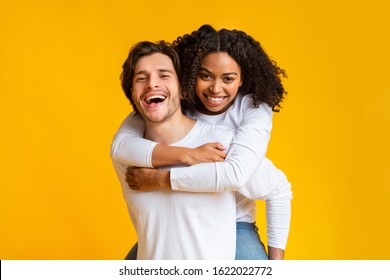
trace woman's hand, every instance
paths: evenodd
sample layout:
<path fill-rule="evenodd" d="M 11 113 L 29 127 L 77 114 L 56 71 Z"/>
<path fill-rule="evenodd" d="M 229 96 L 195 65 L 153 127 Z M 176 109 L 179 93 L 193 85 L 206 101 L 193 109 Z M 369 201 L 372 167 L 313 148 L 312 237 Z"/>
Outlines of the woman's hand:
<path fill-rule="evenodd" d="M 171 188 L 170 181 L 170 171 L 163 171 L 155 169 L 146 168 L 128 167 L 125 175 L 126 177 L 126 181 L 128 185 L 132 190 L 143 191 L 153 191 L 158 190 L 162 188 Z"/>
<path fill-rule="evenodd" d="M 200 163 L 215 162 L 223 162 L 226 157 L 226 153 L 222 151 L 226 149 L 221 143 L 215 142 L 213 143 L 208 143 L 193 149 L 188 149 L 187 152 L 187 158 L 186 162 L 188 165 L 192 165 Z"/>

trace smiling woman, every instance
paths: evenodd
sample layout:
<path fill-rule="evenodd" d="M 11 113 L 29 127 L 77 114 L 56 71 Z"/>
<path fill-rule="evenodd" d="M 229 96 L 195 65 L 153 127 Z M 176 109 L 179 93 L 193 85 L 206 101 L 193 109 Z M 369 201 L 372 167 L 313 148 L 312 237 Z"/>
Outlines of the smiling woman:
<path fill-rule="evenodd" d="M 198 111 L 202 113 L 211 115 L 223 113 L 225 111 L 231 106 L 238 92 L 240 86 L 242 85 L 241 72 L 240 68 L 236 61 L 226 52 L 210 53 L 204 57 L 201 64 L 196 85 L 196 92 L 197 96 L 201 102 L 198 102 Z"/>

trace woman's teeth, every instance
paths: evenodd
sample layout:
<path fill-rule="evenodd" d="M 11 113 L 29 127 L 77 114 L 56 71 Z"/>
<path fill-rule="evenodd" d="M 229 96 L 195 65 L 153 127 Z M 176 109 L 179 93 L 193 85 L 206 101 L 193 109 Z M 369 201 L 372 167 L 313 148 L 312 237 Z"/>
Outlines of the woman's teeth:
<path fill-rule="evenodd" d="M 208 99 L 214 102 L 219 102 L 223 100 L 225 98 L 223 97 L 213 97 L 207 96 L 207 100 Z"/>

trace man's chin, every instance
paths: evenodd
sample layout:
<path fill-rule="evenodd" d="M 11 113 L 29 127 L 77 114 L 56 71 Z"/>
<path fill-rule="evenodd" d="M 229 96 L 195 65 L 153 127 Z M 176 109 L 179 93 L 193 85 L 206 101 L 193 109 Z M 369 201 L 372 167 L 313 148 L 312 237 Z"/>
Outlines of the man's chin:
<path fill-rule="evenodd" d="M 143 117 L 145 121 L 147 121 L 151 123 L 160 123 L 165 121 L 167 117 L 166 118 L 166 114 L 152 113 L 154 114 L 142 114 Z"/>

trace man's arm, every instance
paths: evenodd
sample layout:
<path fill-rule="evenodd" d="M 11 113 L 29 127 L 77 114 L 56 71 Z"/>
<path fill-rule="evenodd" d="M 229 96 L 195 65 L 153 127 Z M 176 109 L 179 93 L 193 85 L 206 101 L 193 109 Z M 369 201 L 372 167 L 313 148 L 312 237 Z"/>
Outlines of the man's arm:
<path fill-rule="evenodd" d="M 283 259 L 288 239 L 291 217 L 291 204 L 292 196 L 291 185 L 286 178 L 283 178 L 274 190 L 263 198 L 266 200 L 267 235 L 268 237 L 268 254 L 270 259 L 275 260 Z"/>
<path fill-rule="evenodd" d="M 146 168 L 128 167 L 125 175 L 126 177 L 126 181 L 128 185 L 132 190 L 148 192 L 149 191 L 153 191 L 166 188 L 171 190 L 170 181 L 170 171 L 165 171 L 154 169 Z"/>
<path fill-rule="evenodd" d="M 284 250 L 282 249 L 272 247 L 268 246 L 268 255 L 270 260 L 283 260 L 284 258 Z"/>

